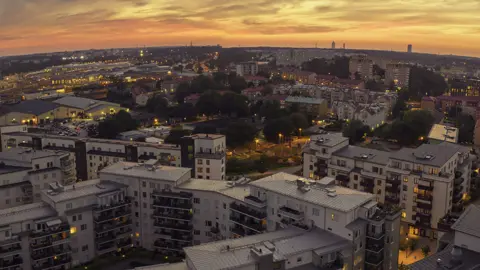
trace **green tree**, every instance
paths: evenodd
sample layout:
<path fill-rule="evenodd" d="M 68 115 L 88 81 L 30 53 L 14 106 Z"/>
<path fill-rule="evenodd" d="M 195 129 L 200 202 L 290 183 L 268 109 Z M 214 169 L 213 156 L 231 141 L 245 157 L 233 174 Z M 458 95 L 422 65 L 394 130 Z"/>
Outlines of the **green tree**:
<path fill-rule="evenodd" d="M 226 85 L 228 82 L 228 75 L 226 73 L 222 72 L 217 72 L 213 73 L 213 80 L 217 83 L 224 85 Z"/>
<path fill-rule="evenodd" d="M 389 133 L 387 138 L 390 139 L 396 140 L 400 145 L 407 146 L 414 144 L 418 138 L 418 137 L 415 131 L 411 129 L 412 128 L 403 121 L 399 119 L 396 119 L 389 127 Z"/>
<path fill-rule="evenodd" d="M 196 108 L 199 114 L 205 114 L 206 116 L 210 116 L 218 114 L 220 112 L 220 108 L 221 96 L 218 92 L 212 91 L 208 91 L 201 95 L 197 103 L 196 104 Z"/>
<path fill-rule="evenodd" d="M 290 137 L 293 132 L 294 132 L 295 128 L 290 118 L 288 117 L 284 117 L 282 118 L 274 119 L 267 122 L 264 128 L 263 132 L 266 139 L 267 140 L 274 143 L 279 143 L 282 141 L 286 138 Z"/>
<path fill-rule="evenodd" d="M 423 67 L 413 66 L 410 71 L 410 75 L 409 88 L 410 96 L 418 100 L 425 95 L 430 96 L 440 96 L 448 90 L 448 86 L 444 78 L 439 74 L 429 70 Z"/>
<path fill-rule="evenodd" d="M 191 135 L 191 131 L 189 130 L 184 130 L 183 128 L 179 127 L 171 130 L 169 134 L 165 139 L 165 143 L 171 144 L 175 144 L 177 145 L 181 144 L 181 139 L 182 137 Z"/>
<path fill-rule="evenodd" d="M 238 121 L 240 122 L 234 122 L 228 125 L 225 131 L 227 141 L 227 145 L 233 147 L 243 146 L 247 143 L 253 142 L 254 139 L 257 132 L 256 127 L 251 124 L 244 122 Z"/>
<path fill-rule="evenodd" d="M 99 137 L 104 138 L 113 139 L 117 137 L 119 133 L 123 132 L 137 129 L 138 124 L 131 116 L 127 111 L 121 110 L 116 114 L 107 118 L 103 121 L 99 123 L 98 128 Z"/>
<path fill-rule="evenodd" d="M 197 112 L 195 107 L 190 103 L 184 103 L 176 106 L 170 109 L 169 116 L 173 118 L 181 118 L 188 121 L 192 121 L 196 119 L 197 115 Z"/>
<path fill-rule="evenodd" d="M 240 94 L 241 90 L 248 88 L 248 86 L 246 80 L 242 77 L 236 76 L 236 77 L 229 80 L 230 88 L 233 91 Z"/>
<path fill-rule="evenodd" d="M 456 118 L 456 127 L 459 129 L 458 142 L 462 143 L 465 142 L 469 143 L 473 142 L 474 132 L 476 123 L 474 118 L 470 115 L 465 113 L 460 113 Z"/>
<path fill-rule="evenodd" d="M 422 254 L 425 256 L 423 257 L 427 257 L 429 254 L 431 250 L 430 249 L 429 245 L 424 245 L 426 246 L 422 247 Z"/>
<path fill-rule="evenodd" d="M 369 90 L 379 92 L 377 91 L 382 91 L 384 90 L 384 86 L 380 83 L 374 80 L 375 79 L 369 79 L 365 84 L 365 88 Z"/>
<path fill-rule="evenodd" d="M 275 101 L 264 101 L 261 106 L 259 111 L 259 115 L 266 118 L 267 119 L 273 119 L 282 117 L 286 116 L 286 111 L 282 109 L 280 104 L 278 101 L 274 100 Z"/>
<path fill-rule="evenodd" d="M 404 113 L 403 120 L 410 128 L 410 129 L 414 131 L 417 138 L 421 136 L 426 136 L 429 132 L 434 123 L 434 118 L 432 114 L 428 111 L 424 110 L 417 110 L 413 111 L 409 111 Z"/>
<path fill-rule="evenodd" d="M 399 98 L 396 102 L 392 109 L 392 113 L 391 118 L 394 119 L 399 118 L 402 114 L 407 108 L 407 104 L 406 104 L 404 99 Z"/>
<path fill-rule="evenodd" d="M 249 115 L 248 98 L 242 95 L 233 92 L 229 92 L 224 94 L 220 97 L 220 102 L 219 106 L 222 113 L 231 116 L 235 115 L 237 117 L 244 117 Z"/>
<path fill-rule="evenodd" d="M 354 144 L 360 142 L 364 140 L 364 135 L 369 133 L 370 132 L 370 128 L 369 127 L 365 125 L 359 120 L 353 120 L 351 121 L 345 125 L 342 132 L 344 137 L 348 137 L 350 141 L 351 144 Z"/>
<path fill-rule="evenodd" d="M 175 94 L 175 98 L 179 104 L 184 103 L 184 99 L 191 94 L 192 94 L 190 87 L 188 83 L 180 83 L 177 87 Z"/>
<path fill-rule="evenodd" d="M 293 113 L 290 115 L 290 119 L 294 127 L 296 133 L 297 133 L 300 135 L 299 129 L 304 130 L 309 127 L 308 119 L 307 118 L 304 114 L 300 113 Z"/>

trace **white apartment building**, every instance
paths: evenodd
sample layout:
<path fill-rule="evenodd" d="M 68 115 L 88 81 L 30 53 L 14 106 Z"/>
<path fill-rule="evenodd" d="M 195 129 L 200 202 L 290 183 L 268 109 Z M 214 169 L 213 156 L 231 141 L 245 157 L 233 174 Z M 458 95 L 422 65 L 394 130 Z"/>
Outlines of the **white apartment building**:
<path fill-rule="evenodd" d="M 41 201 L 41 190 L 48 188 L 50 183 L 55 182 L 65 185 L 74 183 L 76 179 L 75 162 L 75 156 L 69 152 L 55 151 L 34 151 L 30 149 L 20 149 L 12 149 L 8 151 L 0 152 L 0 179 L 2 180 L 0 184 L 0 209 L 3 209 L 28 203 Z"/>
<path fill-rule="evenodd" d="M 350 58 L 349 65 L 349 70 L 351 77 L 355 78 L 355 73 L 359 74 L 363 80 L 372 78 L 373 76 L 373 60 L 369 59 L 367 55 L 355 55 Z"/>
<path fill-rule="evenodd" d="M 310 143 L 304 148 L 304 158 L 303 171 L 305 176 L 318 179 L 324 176 L 327 169 L 329 176 L 334 177 L 339 185 L 375 194 L 378 203 L 398 205 L 402 208 L 403 234 L 409 233 L 422 236 L 437 237 L 437 224 L 440 219 L 449 214 L 459 215 L 463 210 L 464 199 L 470 190 L 470 182 L 473 157 L 467 147 L 445 142 L 437 145 L 424 144 L 415 149 L 404 148 L 395 152 L 388 152 L 348 145 L 348 139 L 339 139 L 340 135 L 329 134 L 312 136 Z M 328 147 L 331 145 L 343 145 L 340 147 Z M 338 141 L 347 142 L 342 144 Z"/>
<path fill-rule="evenodd" d="M 236 73 L 238 76 L 253 75 L 257 75 L 258 71 L 258 66 L 257 62 L 243 62 L 236 65 Z"/>
<path fill-rule="evenodd" d="M 400 63 L 390 63 L 386 65 L 385 78 L 385 84 L 388 85 L 393 82 L 396 86 L 402 87 L 407 86 L 409 85 L 410 71 L 410 67 L 408 64 Z"/>
<path fill-rule="evenodd" d="M 226 145 L 225 136 L 212 134 L 198 134 L 193 136 L 183 137 L 181 145 L 150 143 L 130 141 L 73 137 L 39 133 L 28 133 L 25 125 L 16 126 L 0 127 L 0 142 L 2 151 L 14 148 L 29 148 L 37 150 L 58 150 L 72 152 L 76 157 L 76 175 L 79 180 L 95 179 L 99 177 L 98 172 L 103 168 L 116 162 L 125 161 L 142 162 L 152 159 L 160 161 L 164 165 L 188 167 L 195 169 L 196 164 L 200 165 L 197 178 L 225 180 L 225 149 Z"/>

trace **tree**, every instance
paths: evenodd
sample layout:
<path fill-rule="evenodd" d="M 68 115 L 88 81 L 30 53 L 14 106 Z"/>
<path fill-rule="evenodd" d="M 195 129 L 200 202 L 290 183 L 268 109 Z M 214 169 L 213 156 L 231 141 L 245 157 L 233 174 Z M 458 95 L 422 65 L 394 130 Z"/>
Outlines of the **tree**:
<path fill-rule="evenodd" d="M 244 96 L 233 92 L 228 92 L 221 96 L 220 99 L 219 107 L 221 112 L 230 116 L 234 115 L 238 117 L 241 117 L 248 116 L 249 110 L 247 97 Z"/>
<path fill-rule="evenodd" d="M 369 90 L 379 92 L 377 91 L 382 91 L 384 90 L 384 86 L 380 83 L 374 80 L 375 79 L 369 79 L 365 84 L 365 88 Z"/>
<path fill-rule="evenodd" d="M 379 76 L 383 78 L 385 75 L 385 70 L 383 69 L 379 66 L 375 64 L 373 66 L 373 74 Z"/>
<path fill-rule="evenodd" d="M 290 119 L 294 127 L 296 133 L 297 132 L 300 136 L 300 130 L 303 130 L 309 127 L 309 123 L 306 116 L 304 114 L 300 113 L 293 113 L 290 115 Z"/>
<path fill-rule="evenodd" d="M 353 120 L 344 126 L 344 127 L 342 132 L 344 137 L 348 137 L 350 141 L 351 144 L 354 144 L 360 142 L 364 140 L 364 136 L 365 134 L 370 132 L 370 128 L 366 125 L 365 125 L 359 120 Z"/>
<path fill-rule="evenodd" d="M 410 268 L 407 264 L 406 266 L 402 261 L 402 263 L 398 265 L 398 270 L 410 270 Z"/>
<path fill-rule="evenodd" d="M 236 77 L 229 80 L 230 88 L 233 91 L 240 94 L 241 90 L 248 88 L 248 86 L 246 80 L 242 77 L 236 76 Z"/>
<path fill-rule="evenodd" d="M 184 103 L 184 99 L 192 93 L 190 89 L 190 87 L 188 83 L 180 83 L 177 87 L 175 94 L 175 98 L 179 104 Z"/>
<path fill-rule="evenodd" d="M 293 124 L 290 119 L 291 118 L 286 117 L 282 117 L 284 118 L 275 119 L 268 121 L 265 126 L 263 131 L 266 139 L 267 140 L 274 143 L 280 143 L 282 139 L 282 137 L 290 137 L 293 132 L 294 132 L 295 128 Z"/>
<path fill-rule="evenodd" d="M 395 140 L 401 145 L 406 146 L 414 144 L 415 142 L 418 138 L 417 134 L 413 131 L 409 125 L 408 125 L 403 121 L 399 119 L 397 119 L 390 125 L 388 137 L 386 138 Z"/>
<path fill-rule="evenodd" d="M 158 95 L 156 95 L 152 97 L 147 101 L 146 108 L 149 113 L 153 113 L 157 115 L 159 117 L 166 117 L 168 114 L 169 107 L 168 106 L 168 101 L 164 96 Z"/>
<path fill-rule="evenodd" d="M 268 171 L 269 167 L 269 160 L 268 156 L 264 155 L 262 155 L 259 159 L 254 161 L 254 166 L 257 171 L 261 173 L 264 173 Z"/>
<path fill-rule="evenodd" d="M 257 132 L 256 127 L 251 124 L 244 122 L 234 122 L 228 125 L 225 131 L 227 141 L 227 145 L 232 147 L 236 147 L 245 145 L 245 144 L 253 141 Z"/>
<path fill-rule="evenodd" d="M 429 111 L 423 110 L 416 110 L 414 111 L 409 111 L 404 113 L 403 120 L 410 128 L 412 130 L 415 132 L 417 138 L 421 136 L 427 136 L 435 120 L 433 116 Z"/>
<path fill-rule="evenodd" d="M 271 77 L 269 76 L 272 75 L 268 72 L 264 71 L 259 71 L 257 74 L 257 76 L 259 76 L 267 78 L 267 79 Z"/>
<path fill-rule="evenodd" d="M 425 95 L 430 96 L 440 96 L 448 90 L 448 86 L 444 79 L 441 75 L 427 69 L 423 67 L 413 66 L 410 71 L 410 75 L 409 88 L 410 96 L 416 99 L 419 99 Z"/>
<path fill-rule="evenodd" d="M 191 121 L 195 120 L 197 116 L 197 112 L 195 107 L 190 103 L 184 103 L 174 107 L 170 110 L 169 116 L 173 118 L 181 118 L 185 120 Z"/>
<path fill-rule="evenodd" d="M 218 114 L 220 111 L 220 107 L 221 95 L 217 92 L 213 91 L 209 91 L 201 95 L 197 103 L 196 104 L 196 108 L 199 114 L 205 114 L 206 116 L 210 116 Z"/>
<path fill-rule="evenodd" d="M 191 131 L 182 129 L 180 126 L 179 128 L 175 128 L 171 130 L 169 134 L 165 139 L 165 143 L 169 144 L 173 144 L 177 145 L 181 144 L 181 139 L 182 137 L 191 135 Z"/>
<path fill-rule="evenodd" d="M 395 119 L 401 116 L 402 112 L 406 110 L 407 108 L 407 106 L 404 99 L 399 98 L 395 104 L 392 109 L 392 113 L 391 118 L 394 119 Z"/>
<path fill-rule="evenodd" d="M 127 131 L 134 130 L 138 127 L 138 123 L 134 120 L 128 112 L 121 110 L 115 115 L 110 117 L 99 123 L 98 128 L 99 137 L 104 138 L 113 139 L 117 137 L 119 133 Z"/>
<path fill-rule="evenodd" d="M 456 127 L 459 129 L 458 142 L 462 143 L 465 142 L 469 143 L 473 142 L 474 132 L 476 123 L 474 118 L 470 115 L 465 113 L 460 113 L 456 118 Z"/>
<path fill-rule="evenodd" d="M 262 90 L 262 92 L 261 90 L 263 96 L 265 96 L 273 94 L 273 87 L 269 84 L 270 85 L 265 85 Z"/>
<path fill-rule="evenodd" d="M 427 257 L 429 254 L 431 250 L 430 249 L 429 245 L 424 245 L 426 246 L 422 247 L 422 254 L 425 256 L 423 257 Z"/>
<path fill-rule="evenodd" d="M 193 134 L 201 134 L 199 133 L 206 134 L 215 134 L 217 133 L 217 129 L 215 125 L 211 124 L 206 124 L 204 125 L 197 125 L 194 129 L 192 133 Z"/>
<path fill-rule="evenodd" d="M 228 75 L 226 73 L 222 72 L 217 72 L 213 73 L 213 80 L 217 83 L 224 85 L 226 85 L 228 81 Z"/>
<path fill-rule="evenodd" d="M 302 63 L 302 69 L 308 71 L 314 72 L 318 74 L 329 75 L 333 75 L 340 78 L 348 78 L 350 74 L 349 69 L 349 57 L 335 57 L 334 59 L 330 60 L 322 58 L 316 58 L 306 62 Z"/>
<path fill-rule="evenodd" d="M 278 101 L 274 100 L 275 101 L 264 101 L 261 106 L 259 111 L 259 115 L 266 118 L 267 119 L 273 119 L 282 117 L 286 116 L 286 111 L 282 109 L 280 104 Z"/>

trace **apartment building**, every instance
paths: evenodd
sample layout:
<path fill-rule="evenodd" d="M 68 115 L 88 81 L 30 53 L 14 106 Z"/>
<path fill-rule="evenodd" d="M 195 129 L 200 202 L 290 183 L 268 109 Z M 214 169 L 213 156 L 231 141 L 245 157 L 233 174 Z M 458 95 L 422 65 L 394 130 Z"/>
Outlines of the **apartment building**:
<path fill-rule="evenodd" d="M 355 78 L 355 74 L 359 75 L 361 79 L 371 79 L 373 76 L 373 60 L 369 59 L 367 55 L 355 55 L 350 58 L 349 63 L 349 71 L 352 78 Z"/>
<path fill-rule="evenodd" d="M 298 104 L 300 109 L 300 110 L 304 111 L 306 114 L 311 115 L 315 117 L 320 116 L 325 116 L 328 112 L 328 101 L 318 98 L 305 97 L 297 96 L 288 96 L 285 101 L 286 105 L 290 106 L 293 104 Z"/>
<path fill-rule="evenodd" d="M 470 191 L 472 163 L 474 158 L 470 153 L 469 148 L 455 144 L 444 142 L 434 145 L 424 144 L 415 149 L 405 148 L 395 152 L 388 152 L 348 145 L 347 139 L 335 134 L 312 136 L 311 140 L 304 150 L 304 157 L 303 172 L 305 176 L 318 179 L 324 176 L 327 170 L 329 177 L 335 177 L 338 185 L 375 194 L 377 201 L 382 204 L 388 204 L 399 205 L 402 209 L 402 232 L 414 234 L 422 236 L 437 237 L 437 224 L 438 220 L 448 214 L 459 214 L 463 211 L 465 198 Z"/>
<path fill-rule="evenodd" d="M 410 74 L 410 67 L 408 64 L 400 63 L 390 63 L 386 65 L 385 78 L 385 85 L 389 85 L 393 82 L 395 86 L 402 87 L 408 86 L 409 82 Z"/>
<path fill-rule="evenodd" d="M 0 185 L 0 192 L 1 196 L 0 205 L 0 209 L 17 206 L 22 204 L 40 201 L 41 190 L 47 188 L 49 183 L 56 182 L 65 185 L 74 183 L 76 179 L 75 165 L 75 156 L 68 152 L 56 151 L 34 151 L 30 149 L 22 149 L 11 149 L 8 151 L 0 152 L 0 177 L 2 181 Z"/>
<path fill-rule="evenodd" d="M 29 148 L 37 150 L 58 150 L 70 152 L 75 155 L 76 167 L 76 175 L 79 180 L 85 180 L 98 178 L 100 170 L 109 165 L 121 161 L 143 162 L 152 159 L 158 160 L 165 165 L 188 167 L 195 169 L 197 155 L 202 159 L 208 159 L 202 167 L 199 177 L 206 177 L 210 179 L 225 180 L 225 150 L 226 144 L 224 135 L 199 134 L 182 138 L 182 145 L 162 144 L 103 139 L 73 137 L 39 133 L 28 133 L 25 126 L 18 126 L 0 127 L 2 152 L 14 148 Z"/>
<path fill-rule="evenodd" d="M 258 66 L 257 62 L 243 62 L 236 65 L 236 73 L 238 76 L 253 75 L 257 75 L 258 71 Z"/>
<path fill-rule="evenodd" d="M 384 123 L 388 116 L 389 112 L 388 108 L 381 104 L 357 104 L 351 101 L 349 102 L 334 102 L 332 106 L 332 111 L 337 115 L 338 119 L 349 120 L 358 120 L 371 128 L 375 128 Z"/>

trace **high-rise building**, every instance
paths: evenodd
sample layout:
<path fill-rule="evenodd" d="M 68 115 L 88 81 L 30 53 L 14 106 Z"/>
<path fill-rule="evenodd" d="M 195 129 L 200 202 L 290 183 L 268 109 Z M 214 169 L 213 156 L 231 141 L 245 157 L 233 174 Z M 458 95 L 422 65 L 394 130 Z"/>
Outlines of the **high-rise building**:
<path fill-rule="evenodd" d="M 258 63 L 256 62 L 250 61 L 252 62 L 243 62 L 236 65 L 236 72 L 238 76 L 255 75 L 257 75 L 258 71 Z"/>
<path fill-rule="evenodd" d="M 408 53 L 412 53 L 413 51 L 412 44 L 409 44 L 408 47 L 407 51 Z"/>
<path fill-rule="evenodd" d="M 336 44 L 335 41 L 332 41 L 331 49 L 335 49 L 336 48 Z"/>
<path fill-rule="evenodd" d="M 393 82 L 394 85 L 400 87 L 408 86 L 409 82 L 410 74 L 410 65 L 402 63 L 390 63 L 386 65 L 385 78 L 385 85 L 389 85 Z"/>
<path fill-rule="evenodd" d="M 339 185 L 358 190 L 375 194 L 377 201 L 382 204 L 398 205 L 402 208 L 403 234 L 409 233 L 424 236 L 437 237 L 437 221 L 450 213 L 454 213 L 458 215 L 463 212 L 464 201 L 474 184 L 471 178 L 473 160 L 468 147 L 446 142 L 438 144 L 424 144 L 415 149 L 405 148 L 393 153 L 389 152 L 348 145 L 348 138 L 344 138 L 339 134 L 313 135 L 308 145 L 304 149 L 303 175 L 308 177 L 320 179 L 326 175 L 334 177 Z"/>
<path fill-rule="evenodd" d="M 367 55 L 355 55 L 350 58 L 349 64 L 349 68 L 350 76 L 355 79 L 355 75 L 358 74 L 362 80 L 369 79 L 373 77 L 373 60 L 369 59 Z"/>

